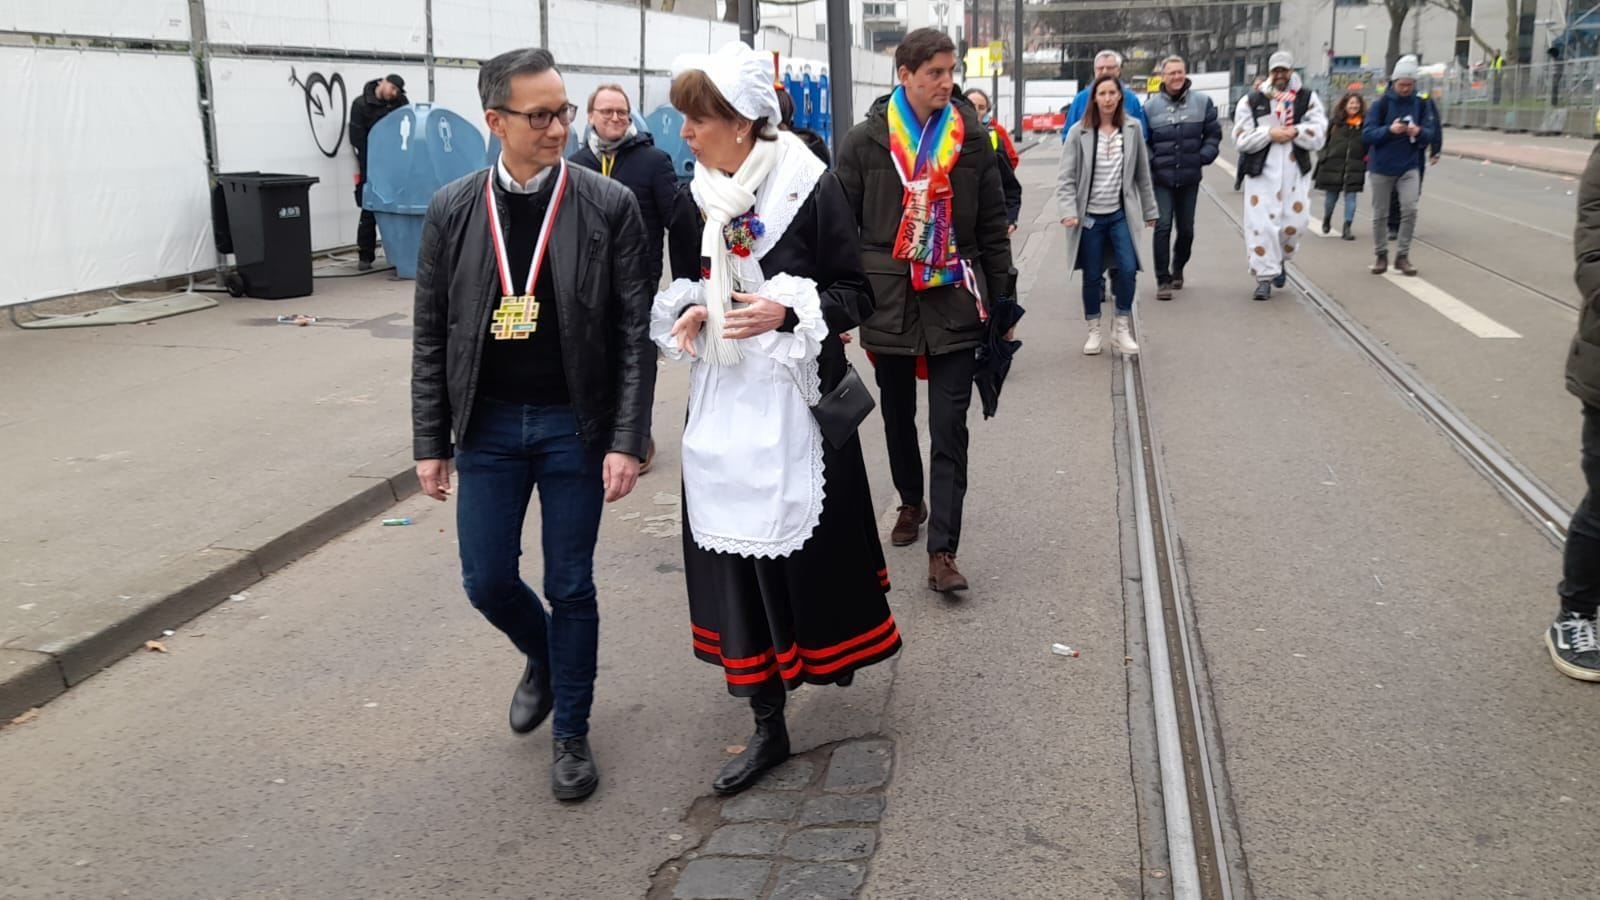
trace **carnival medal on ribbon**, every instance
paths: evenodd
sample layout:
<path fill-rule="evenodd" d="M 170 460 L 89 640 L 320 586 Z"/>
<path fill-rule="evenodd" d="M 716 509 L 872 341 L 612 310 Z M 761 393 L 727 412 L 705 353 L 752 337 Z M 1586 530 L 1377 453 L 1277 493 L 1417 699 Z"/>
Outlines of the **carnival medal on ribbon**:
<path fill-rule="evenodd" d="M 540 228 L 524 291 L 519 294 L 515 292 L 504 235 L 496 206 L 493 187 L 494 171 L 490 172 L 486 186 L 486 199 L 491 235 L 502 291 L 500 303 L 493 313 L 490 329 L 491 337 L 496 340 L 527 340 L 537 331 L 540 306 L 534 294 L 538 278 L 547 250 L 552 227 L 564 196 L 567 179 L 566 161 L 561 160 L 554 192 Z"/>

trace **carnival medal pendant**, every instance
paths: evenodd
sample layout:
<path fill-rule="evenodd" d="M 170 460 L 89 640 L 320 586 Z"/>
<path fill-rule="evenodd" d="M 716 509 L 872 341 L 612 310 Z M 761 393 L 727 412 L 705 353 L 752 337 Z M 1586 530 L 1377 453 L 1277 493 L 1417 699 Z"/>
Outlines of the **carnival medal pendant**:
<path fill-rule="evenodd" d="M 522 295 L 505 295 L 494 312 L 491 327 L 491 337 L 496 340 L 527 340 L 537 330 L 540 305 L 530 293 Z"/>

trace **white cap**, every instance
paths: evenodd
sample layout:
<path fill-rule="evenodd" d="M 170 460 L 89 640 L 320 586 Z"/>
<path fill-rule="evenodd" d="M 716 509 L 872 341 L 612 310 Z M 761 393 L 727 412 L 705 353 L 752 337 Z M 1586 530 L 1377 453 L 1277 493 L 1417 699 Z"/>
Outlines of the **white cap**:
<path fill-rule="evenodd" d="M 773 61 L 770 53 L 763 54 L 738 41 L 727 44 L 713 54 L 685 54 L 674 59 L 671 72 L 674 78 L 686 71 L 697 70 L 704 72 L 719 92 L 739 114 L 753 121 L 764 117 L 775 127 L 782 117 L 773 82 Z"/>
<path fill-rule="evenodd" d="M 1419 73 L 1419 59 L 1414 55 L 1404 55 L 1398 59 L 1390 79 L 1391 81 L 1406 80 L 1416 80 Z"/>
<path fill-rule="evenodd" d="M 1294 70 L 1292 53 L 1284 50 L 1280 50 L 1271 55 L 1269 62 L 1269 71 L 1280 69 L 1285 69 Z"/>

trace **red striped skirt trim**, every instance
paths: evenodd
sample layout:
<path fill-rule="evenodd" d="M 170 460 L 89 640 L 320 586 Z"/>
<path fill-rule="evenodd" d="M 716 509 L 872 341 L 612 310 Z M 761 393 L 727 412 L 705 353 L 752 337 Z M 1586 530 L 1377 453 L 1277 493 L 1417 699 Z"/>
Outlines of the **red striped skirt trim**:
<path fill-rule="evenodd" d="M 722 667 L 727 681 L 735 686 L 759 684 L 778 674 L 786 682 L 803 681 L 805 676 L 821 678 L 880 661 L 898 649 L 902 639 L 892 615 L 877 627 L 847 640 L 827 647 L 809 648 L 794 644 L 780 652 L 770 649 L 751 657 L 735 658 L 722 655 L 719 633 L 692 625 L 694 653 L 702 660 Z"/>

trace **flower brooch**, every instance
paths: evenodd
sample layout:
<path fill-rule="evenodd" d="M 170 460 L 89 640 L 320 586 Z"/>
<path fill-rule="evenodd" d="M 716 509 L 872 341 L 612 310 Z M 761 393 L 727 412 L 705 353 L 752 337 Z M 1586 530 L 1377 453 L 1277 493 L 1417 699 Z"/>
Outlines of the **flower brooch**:
<path fill-rule="evenodd" d="M 724 227 L 724 237 L 728 251 L 737 257 L 746 258 L 751 256 L 756 243 L 766 232 L 765 226 L 752 210 L 737 217 Z"/>

